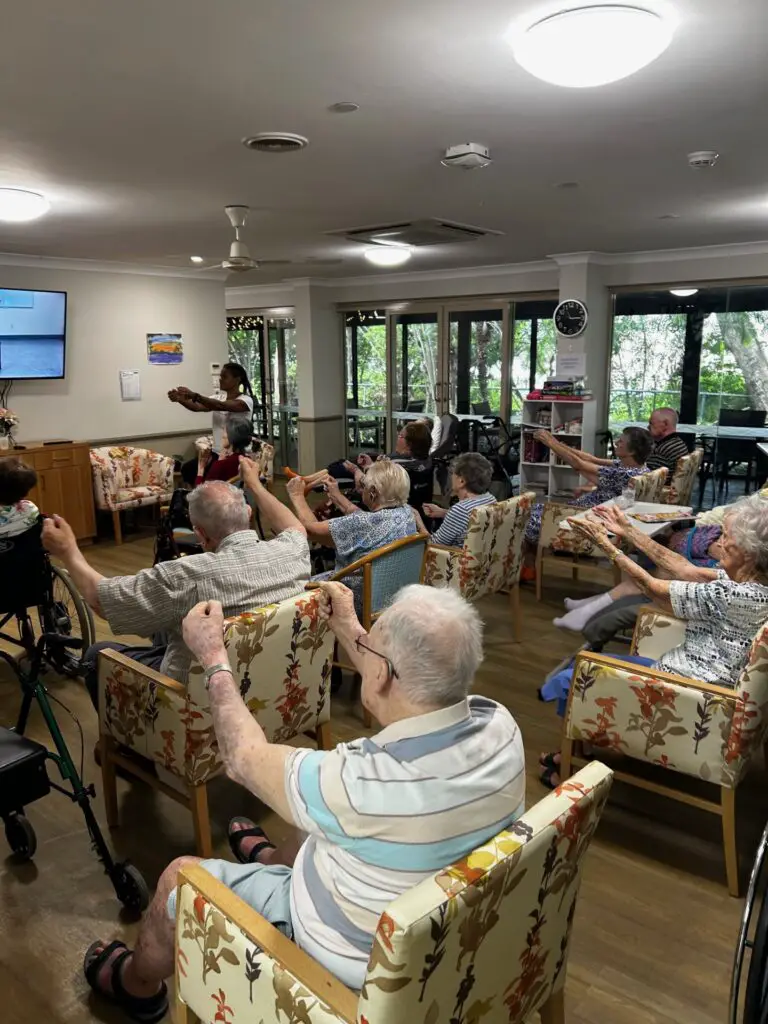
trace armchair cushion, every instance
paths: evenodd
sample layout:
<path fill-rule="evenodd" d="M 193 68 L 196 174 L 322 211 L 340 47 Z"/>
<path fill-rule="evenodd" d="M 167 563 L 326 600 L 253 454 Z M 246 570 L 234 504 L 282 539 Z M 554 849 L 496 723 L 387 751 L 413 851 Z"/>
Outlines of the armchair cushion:
<path fill-rule="evenodd" d="M 661 501 L 670 504 L 687 505 L 691 500 L 694 483 L 702 462 L 704 453 L 703 449 L 698 448 L 688 455 L 680 458 L 677 463 L 669 485 L 663 488 Z"/>
<path fill-rule="evenodd" d="M 329 684 L 333 651 L 333 638 L 325 623 L 319 620 L 317 595 L 304 595 L 230 619 L 226 625 L 225 641 L 229 658 L 245 702 L 272 742 L 283 743 L 330 720 Z M 101 732 L 165 768 L 191 785 L 199 785 L 223 770 L 201 667 L 194 665 L 185 686 L 114 652 L 106 651 L 99 659 L 99 711 Z"/>
<path fill-rule="evenodd" d="M 174 459 L 149 450 L 123 446 L 90 449 L 90 457 L 97 508 L 108 511 L 116 511 L 145 504 L 151 504 L 170 499 L 173 491 L 173 477 Z"/>

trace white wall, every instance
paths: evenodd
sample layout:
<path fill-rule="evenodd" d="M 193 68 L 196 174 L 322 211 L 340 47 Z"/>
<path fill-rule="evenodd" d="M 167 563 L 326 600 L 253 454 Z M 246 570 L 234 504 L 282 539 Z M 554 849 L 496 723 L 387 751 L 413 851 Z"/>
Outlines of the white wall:
<path fill-rule="evenodd" d="M 68 292 L 66 379 L 57 381 L 18 381 L 14 386 L 7 405 L 20 416 L 19 441 L 59 437 L 96 442 L 106 438 L 138 438 L 172 432 L 204 431 L 208 424 L 208 416 L 192 414 L 166 399 L 169 388 L 182 384 L 205 393 L 210 393 L 210 363 L 227 360 L 224 288 L 223 282 L 208 279 L 5 265 L 0 266 L 0 288 L 59 290 Z M 184 360 L 180 365 L 166 366 L 148 364 L 145 335 L 159 332 L 182 333 L 184 342 Z M 138 402 L 121 402 L 118 369 L 140 369 L 142 397 Z"/>

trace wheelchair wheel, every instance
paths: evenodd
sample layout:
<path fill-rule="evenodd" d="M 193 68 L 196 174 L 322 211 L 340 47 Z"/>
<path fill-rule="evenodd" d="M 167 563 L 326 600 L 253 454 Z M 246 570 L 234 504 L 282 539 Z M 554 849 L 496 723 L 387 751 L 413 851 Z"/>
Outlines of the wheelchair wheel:
<path fill-rule="evenodd" d="M 51 565 L 52 585 L 51 589 L 53 600 L 51 607 L 40 606 L 38 610 L 41 630 L 71 637 L 82 641 L 82 650 L 60 648 L 50 653 L 50 659 L 55 669 L 65 675 L 76 676 L 80 673 L 81 658 L 87 648 L 95 641 L 95 628 L 92 614 L 66 571 L 56 566 Z"/>
<path fill-rule="evenodd" d="M 37 840 L 35 831 L 26 817 L 22 814 L 14 814 L 5 819 L 5 833 L 8 844 L 14 854 L 20 859 L 26 861 L 33 858 L 37 848 Z"/>
<path fill-rule="evenodd" d="M 751 875 L 740 928 L 733 968 L 729 1006 L 729 1024 L 739 1024 L 738 1011 L 747 949 L 750 953 L 744 989 L 744 1006 L 740 1024 L 764 1024 L 768 1018 L 768 891 L 766 887 L 766 868 L 768 864 L 768 827 L 766 827 L 760 842 Z"/>
<path fill-rule="evenodd" d="M 140 871 L 132 864 L 126 862 L 115 864 L 110 876 L 118 899 L 126 909 L 136 913 L 142 913 L 150 903 L 150 893 L 147 885 Z"/>

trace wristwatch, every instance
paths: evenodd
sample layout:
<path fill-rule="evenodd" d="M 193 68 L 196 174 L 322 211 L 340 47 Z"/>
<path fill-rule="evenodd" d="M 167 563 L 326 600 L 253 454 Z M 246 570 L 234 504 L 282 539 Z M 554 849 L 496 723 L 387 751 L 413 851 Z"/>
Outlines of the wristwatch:
<path fill-rule="evenodd" d="M 234 677 L 233 671 L 231 667 L 228 663 L 218 663 L 204 670 L 204 676 L 206 691 L 209 687 L 211 677 L 220 672 L 225 672 Z"/>

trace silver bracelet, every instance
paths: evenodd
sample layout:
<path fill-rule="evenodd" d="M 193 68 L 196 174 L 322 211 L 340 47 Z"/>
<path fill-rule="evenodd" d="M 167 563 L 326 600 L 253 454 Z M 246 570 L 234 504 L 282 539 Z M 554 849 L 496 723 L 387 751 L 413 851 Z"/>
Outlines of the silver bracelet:
<path fill-rule="evenodd" d="M 219 663 L 204 670 L 204 676 L 206 691 L 209 687 L 212 676 L 220 672 L 224 672 L 230 674 L 234 679 L 234 674 L 231 666 L 227 663 Z"/>

